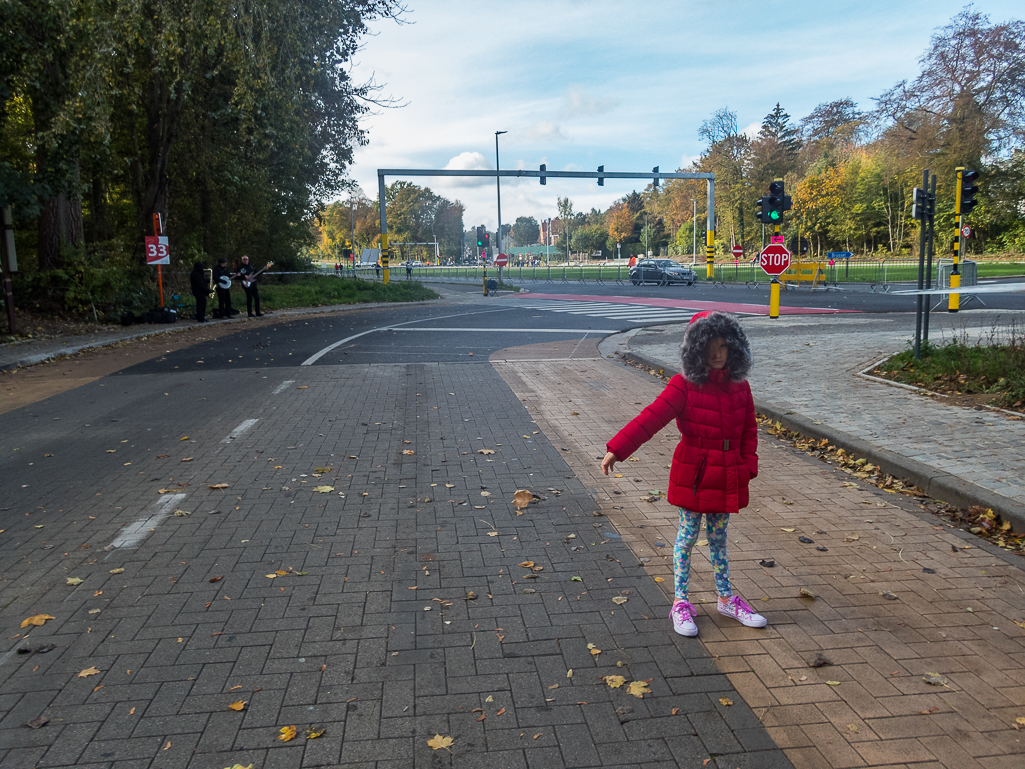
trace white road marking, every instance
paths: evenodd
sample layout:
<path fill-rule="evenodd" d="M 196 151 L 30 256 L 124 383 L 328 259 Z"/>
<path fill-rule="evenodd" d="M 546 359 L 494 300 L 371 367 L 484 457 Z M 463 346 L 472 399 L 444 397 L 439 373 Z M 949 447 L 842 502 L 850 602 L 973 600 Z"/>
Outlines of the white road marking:
<path fill-rule="evenodd" d="M 274 390 L 272 394 L 275 395 L 280 394 L 292 385 L 295 384 L 295 380 L 286 380 Z"/>
<path fill-rule="evenodd" d="M 227 444 L 232 442 L 255 425 L 259 420 L 255 418 L 245 420 L 241 423 L 219 443 L 223 444 Z"/>
<path fill-rule="evenodd" d="M 148 535 L 150 529 L 154 528 L 164 519 L 169 516 L 176 505 L 186 498 L 187 494 L 183 493 L 164 495 L 150 507 L 156 511 L 148 517 L 142 518 L 122 529 L 107 548 L 112 550 L 133 548 Z M 104 560 L 110 557 L 111 552 Z"/>
<path fill-rule="evenodd" d="M 618 330 L 589 329 L 551 329 L 490 327 L 492 328 L 455 328 L 433 327 L 431 328 L 389 328 L 380 330 L 399 332 L 421 331 L 430 332 L 457 332 L 522 333 L 580 334 L 605 334 L 618 333 Z"/>

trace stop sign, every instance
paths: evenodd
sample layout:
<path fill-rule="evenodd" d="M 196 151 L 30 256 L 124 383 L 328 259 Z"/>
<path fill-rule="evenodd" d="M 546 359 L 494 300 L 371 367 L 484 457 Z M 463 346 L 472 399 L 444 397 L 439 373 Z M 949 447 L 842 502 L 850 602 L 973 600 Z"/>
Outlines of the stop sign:
<path fill-rule="evenodd" d="M 778 276 L 785 272 L 790 266 L 791 253 L 783 244 L 770 244 L 761 251 L 759 258 L 759 265 L 767 275 Z"/>
<path fill-rule="evenodd" d="M 508 263 L 508 255 L 501 253 L 495 257 L 495 262 L 496 266 L 501 267 L 505 267 Z"/>
<path fill-rule="evenodd" d="M 732 252 L 734 256 L 738 260 L 743 257 L 744 251 L 743 247 L 739 244 L 732 247 Z"/>

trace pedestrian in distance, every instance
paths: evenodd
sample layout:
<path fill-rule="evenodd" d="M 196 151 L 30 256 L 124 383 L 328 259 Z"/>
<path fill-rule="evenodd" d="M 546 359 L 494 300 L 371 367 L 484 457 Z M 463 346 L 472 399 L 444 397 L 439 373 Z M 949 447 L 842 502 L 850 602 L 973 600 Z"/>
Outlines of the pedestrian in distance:
<path fill-rule="evenodd" d="M 682 374 L 673 376 L 661 394 L 607 444 L 607 452 L 601 464 L 605 475 L 663 429 L 674 417 L 681 436 L 672 460 L 667 497 L 670 504 L 679 507 L 679 528 L 674 550 L 675 576 L 675 600 L 670 615 L 676 633 L 692 637 L 698 635 L 695 607 L 688 601 L 691 552 L 698 538 L 703 514 L 718 598 L 717 611 L 751 628 L 764 628 L 768 621 L 731 589 L 727 551 L 727 529 L 730 517 L 749 504 L 749 481 L 758 475 L 757 432 L 752 394 L 746 378 L 752 364 L 750 344 L 736 316 L 726 313 L 705 311 L 692 316 L 680 350 Z"/>
<path fill-rule="evenodd" d="M 237 313 L 232 307 L 230 293 L 231 280 L 235 275 L 228 270 L 228 259 L 223 257 L 218 259 L 218 263 L 213 272 L 213 276 L 218 304 L 218 308 L 213 317 L 228 318 Z"/>
<path fill-rule="evenodd" d="M 207 299 L 211 288 L 207 277 L 205 263 L 201 261 L 197 261 L 194 265 L 194 269 L 190 274 L 190 285 L 191 291 L 196 301 L 196 320 L 199 322 L 205 322 Z"/>
<path fill-rule="evenodd" d="M 237 274 L 241 282 L 246 295 L 247 311 L 248 317 L 254 317 L 254 303 L 255 305 L 255 317 L 261 317 L 260 306 L 260 300 L 257 280 L 258 272 L 251 265 L 248 255 L 241 256 L 241 265 L 238 270 Z"/>

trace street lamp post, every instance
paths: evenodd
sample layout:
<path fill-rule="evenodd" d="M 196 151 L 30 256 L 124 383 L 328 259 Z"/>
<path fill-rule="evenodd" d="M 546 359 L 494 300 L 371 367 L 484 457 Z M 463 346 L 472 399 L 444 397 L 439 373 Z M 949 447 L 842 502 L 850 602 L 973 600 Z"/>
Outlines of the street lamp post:
<path fill-rule="evenodd" d="M 692 199 L 693 208 L 692 221 L 692 232 L 693 236 L 692 253 L 692 266 L 696 264 L 696 225 L 697 227 L 696 218 L 696 199 Z"/>
<path fill-rule="evenodd" d="M 498 219 L 497 244 L 498 253 L 502 254 L 502 229 L 501 216 L 500 193 L 500 175 L 496 173 L 497 212 Z M 499 135 L 506 133 L 508 131 L 495 131 L 496 149 L 496 171 L 500 170 L 499 153 Z M 500 266 L 499 271 L 499 281 L 501 282 L 502 269 Z"/>

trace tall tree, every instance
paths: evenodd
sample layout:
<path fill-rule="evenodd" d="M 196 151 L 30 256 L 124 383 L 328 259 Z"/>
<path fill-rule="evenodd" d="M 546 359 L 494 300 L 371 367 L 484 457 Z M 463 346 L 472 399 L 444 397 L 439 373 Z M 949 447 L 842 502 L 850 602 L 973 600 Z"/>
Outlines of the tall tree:
<path fill-rule="evenodd" d="M 540 227 L 537 221 L 534 217 L 525 217 L 521 216 L 516 219 L 511 231 L 513 239 L 518 246 L 529 246 L 537 243 L 540 236 Z"/>
<path fill-rule="evenodd" d="M 750 175 L 755 185 L 760 188 L 777 178 L 784 178 L 795 170 L 797 156 L 801 145 L 798 131 L 790 122 L 790 117 L 777 102 L 774 108 L 764 119 L 760 130 L 750 147 Z"/>

